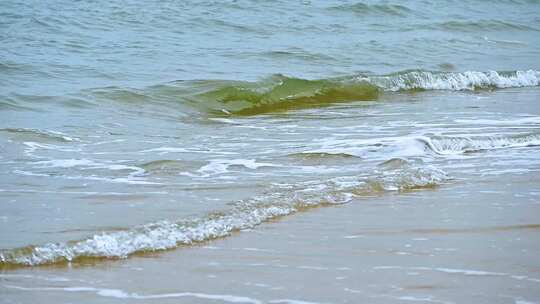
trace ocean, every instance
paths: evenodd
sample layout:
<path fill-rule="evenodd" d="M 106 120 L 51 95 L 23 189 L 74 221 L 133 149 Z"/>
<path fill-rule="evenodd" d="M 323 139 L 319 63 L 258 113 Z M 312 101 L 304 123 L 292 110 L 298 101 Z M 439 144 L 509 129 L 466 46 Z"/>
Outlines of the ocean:
<path fill-rule="evenodd" d="M 540 303 L 540 68 L 540 0 L 399 1 L 283 1 L 279 0 L 185 1 L 23 1 L 1 0 L 0 11 L 0 303 L 293 303 Z"/>

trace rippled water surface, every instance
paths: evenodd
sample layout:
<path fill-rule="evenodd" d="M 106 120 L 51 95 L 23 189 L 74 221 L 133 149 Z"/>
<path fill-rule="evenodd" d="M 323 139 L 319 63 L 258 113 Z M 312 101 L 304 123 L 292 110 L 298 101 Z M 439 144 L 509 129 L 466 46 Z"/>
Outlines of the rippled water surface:
<path fill-rule="evenodd" d="M 8 303 L 27 302 L 45 292 L 56 302 L 71 302 L 93 297 L 100 301 L 188 300 L 245 303 L 304 303 L 295 301 L 346 303 L 361 299 L 374 303 L 403 302 L 458 303 L 475 297 L 478 303 L 538 303 L 538 224 L 540 185 L 540 2 L 531 0 L 471 1 L 146 1 L 32 1 L 7 1 L 0 6 L 0 289 Z M 186 282 L 163 291 L 158 285 L 114 284 L 147 276 L 162 284 L 175 281 Z M 300 291 L 295 275 L 311 277 L 303 285 L 315 287 Z M 245 274 L 242 282 L 239 274 L 258 263 L 265 271 Z M 501 286 L 501 294 L 489 294 L 484 286 Z M 209 281 L 229 271 L 221 280 L 211 289 Z M 183 273 L 163 274 L 174 267 L 186 269 Z M 330 240 L 337 253 L 327 252 Z M 284 275 L 276 264 L 291 270 Z M 311 271 L 322 272 L 316 280 Z"/>

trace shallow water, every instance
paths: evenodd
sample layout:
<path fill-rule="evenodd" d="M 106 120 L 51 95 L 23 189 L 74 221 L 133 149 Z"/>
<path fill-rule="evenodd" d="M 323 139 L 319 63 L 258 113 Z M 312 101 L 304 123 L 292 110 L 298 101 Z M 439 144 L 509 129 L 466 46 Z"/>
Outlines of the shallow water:
<path fill-rule="evenodd" d="M 153 256 L 143 256 L 121 261 L 90 263 L 83 267 L 66 268 L 62 267 L 29 268 L 2 274 L 3 292 L 8 300 L 30 301 L 38 295 L 44 295 L 51 302 L 71 302 L 82 298 L 97 303 L 126 302 L 171 302 L 206 303 L 212 299 L 220 303 L 398 303 L 407 302 L 466 303 L 473 299 L 475 303 L 534 303 L 538 298 L 538 265 L 536 257 L 539 249 L 537 219 L 539 190 L 537 173 L 506 174 L 508 183 L 497 176 L 486 176 L 481 182 L 447 185 L 434 190 L 359 199 L 338 207 L 318 209 L 264 224 L 253 230 L 245 231 L 230 237 Z"/>
<path fill-rule="evenodd" d="M 29 2 L 22 4 L 8 1 L 1 8 L 0 97 L 0 287 L 4 302 L 29 302 L 39 294 L 48 294 L 51 302 L 96 301 L 198 301 L 294 303 L 293 299 L 315 302 L 421 302 L 538 303 L 538 221 L 540 146 L 540 35 L 539 5 L 538 1 L 388 2 L 269 1 L 118 3 Z M 490 294 L 487 286 L 501 286 L 500 293 Z M 251 263 L 264 267 L 251 273 Z M 173 268 L 186 269 L 181 273 L 167 273 Z M 154 283 L 144 285 L 141 280 L 151 277 Z M 417 241 L 421 248 L 410 252 Z"/>

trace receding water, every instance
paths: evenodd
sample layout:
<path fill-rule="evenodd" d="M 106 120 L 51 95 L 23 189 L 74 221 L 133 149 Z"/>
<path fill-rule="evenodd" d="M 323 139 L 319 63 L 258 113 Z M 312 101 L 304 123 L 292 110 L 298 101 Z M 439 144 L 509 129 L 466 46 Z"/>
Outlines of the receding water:
<path fill-rule="evenodd" d="M 35 297 L 44 293 L 51 302 L 167 301 L 255 303 L 296 303 L 415 302 L 534 303 L 540 301 L 538 217 L 540 208 L 540 2 L 531 0 L 472 1 L 294 1 L 243 1 L 76 2 L 64 1 L 1 2 L 0 14 L 0 204 L 0 303 L 35 302 Z M 499 286 L 500 293 L 490 293 L 488 286 Z"/>

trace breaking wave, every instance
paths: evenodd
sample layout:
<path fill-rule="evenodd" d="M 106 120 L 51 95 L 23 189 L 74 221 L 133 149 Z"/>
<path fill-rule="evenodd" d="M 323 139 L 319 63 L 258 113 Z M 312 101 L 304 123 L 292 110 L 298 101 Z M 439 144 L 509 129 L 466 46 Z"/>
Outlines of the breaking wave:
<path fill-rule="evenodd" d="M 324 107 L 336 103 L 377 100 L 384 92 L 419 91 L 426 90 L 471 91 L 482 89 L 510 88 L 540 86 L 540 71 L 533 70 L 504 72 L 491 71 L 487 72 L 470 71 L 466 72 L 434 72 L 419 70 L 410 70 L 386 75 L 357 75 L 313 80 L 290 77 L 279 74 L 253 82 L 245 81 L 213 80 L 179 81 L 153 86 L 141 89 L 110 87 L 83 91 L 84 99 L 92 98 L 96 101 L 113 101 L 125 103 L 181 103 L 189 108 L 216 116 L 243 115 L 253 115 L 286 111 L 296 109 Z"/>
<path fill-rule="evenodd" d="M 460 73 L 450 73 L 452 72 L 439 73 L 424 71 L 411 71 L 393 74 L 385 76 L 358 77 L 357 80 L 366 82 L 377 86 L 386 91 L 426 90 L 441 90 L 460 91 L 495 88 L 506 88 L 536 86 L 540 85 L 540 71 L 530 70 L 526 71 L 504 72 L 497 72 L 493 71 L 487 72 L 481 72 L 471 71 Z"/>
<path fill-rule="evenodd" d="M 293 184 L 275 184 L 263 195 L 249 199 L 231 203 L 228 209 L 211 213 L 203 217 L 171 221 L 165 220 L 136 227 L 123 231 L 105 232 L 83 240 L 60 243 L 52 243 L 0 251 L 0 267 L 27 266 L 81 261 L 88 259 L 125 258 L 136 253 L 164 250 L 206 241 L 227 236 L 233 232 L 252 228 L 266 221 L 312 208 L 346 203 L 355 197 L 379 195 L 389 191 L 409 191 L 421 188 L 432 188 L 446 181 L 448 177 L 444 172 L 432 167 L 417 167 L 403 160 L 398 166 L 381 166 L 369 177 L 343 177 L 322 181 L 311 181 Z"/>
<path fill-rule="evenodd" d="M 418 139 L 421 142 L 431 151 L 437 154 L 457 154 L 474 152 L 484 150 L 489 150 L 507 148 L 519 147 L 536 146 L 540 145 L 540 134 L 524 134 L 526 135 L 504 136 L 465 137 L 459 136 L 454 137 L 446 136 L 422 137 Z"/>
<path fill-rule="evenodd" d="M 479 89 L 508 88 L 534 86 L 540 85 L 540 71 L 533 70 L 508 72 L 480 72 L 472 71 L 460 73 L 446 72 L 434 72 L 414 70 L 379 76 L 371 76 L 359 75 L 337 78 L 313 80 L 309 80 L 278 75 L 256 82 L 220 81 L 200 81 L 192 83 L 182 82 L 182 85 L 194 86 L 194 90 L 182 90 L 179 94 L 192 106 L 206 112 L 223 115 L 253 115 L 271 112 L 277 112 L 295 109 L 320 107 L 339 102 L 364 101 L 376 100 L 382 92 L 428 90 L 473 91 Z"/>
<path fill-rule="evenodd" d="M 208 83 L 210 90 L 187 97 L 194 107 L 218 114 L 254 115 L 264 113 L 285 111 L 293 109 L 310 108 L 327 105 L 332 103 L 359 100 L 374 100 L 378 98 L 380 91 L 378 86 L 362 81 L 342 81 L 335 79 L 310 80 L 288 77 L 281 75 L 276 75 L 259 82 L 220 82 Z"/>

